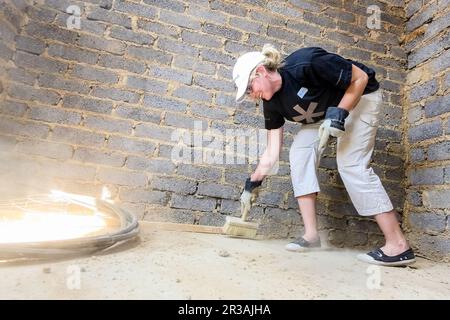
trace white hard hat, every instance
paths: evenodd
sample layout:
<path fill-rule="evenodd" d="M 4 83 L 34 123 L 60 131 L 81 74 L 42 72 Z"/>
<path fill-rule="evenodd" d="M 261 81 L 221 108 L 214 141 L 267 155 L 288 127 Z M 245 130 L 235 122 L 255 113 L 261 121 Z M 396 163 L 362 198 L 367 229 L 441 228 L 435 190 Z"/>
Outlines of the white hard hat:
<path fill-rule="evenodd" d="M 264 61 L 265 57 L 261 52 L 248 52 L 239 57 L 236 62 L 233 69 L 233 80 L 237 88 L 236 101 L 240 103 L 243 99 L 249 82 L 249 77 L 252 72 L 258 65 Z"/>

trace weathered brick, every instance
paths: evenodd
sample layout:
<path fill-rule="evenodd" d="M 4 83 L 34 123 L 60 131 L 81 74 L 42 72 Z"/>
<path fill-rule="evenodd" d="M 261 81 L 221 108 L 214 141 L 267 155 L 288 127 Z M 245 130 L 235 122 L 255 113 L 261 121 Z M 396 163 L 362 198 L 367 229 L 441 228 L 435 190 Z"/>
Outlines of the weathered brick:
<path fill-rule="evenodd" d="M 126 45 L 119 41 L 106 39 L 99 37 L 85 34 L 81 34 L 77 41 L 80 46 L 98 50 L 103 51 L 109 52 L 115 54 L 123 54 L 125 51 Z"/>
<path fill-rule="evenodd" d="M 428 161 L 433 161 L 446 160 L 450 159 L 450 141 L 446 141 L 442 142 L 433 144 L 428 147 L 427 156 Z"/>
<path fill-rule="evenodd" d="M 429 6 L 428 5 L 425 9 L 421 9 L 424 8 L 422 7 L 418 14 L 413 17 L 415 18 L 409 19 L 406 23 L 406 32 L 410 32 L 417 28 L 418 27 L 432 20 L 434 14 L 435 16 L 437 9 L 437 3 L 435 2 L 431 2 Z"/>
<path fill-rule="evenodd" d="M 149 155 L 154 152 L 156 147 L 155 143 L 145 140 L 133 138 L 128 138 L 114 135 L 109 137 L 107 145 L 109 149 L 132 153 L 143 153 Z"/>
<path fill-rule="evenodd" d="M 165 9 L 171 10 L 177 12 L 184 12 L 185 10 L 185 6 L 182 2 L 174 0 L 143 0 L 143 2 L 147 4 Z"/>
<path fill-rule="evenodd" d="M 406 15 L 406 17 L 409 18 L 414 14 L 421 8 L 423 4 L 423 0 L 409 0 L 405 7 Z"/>
<path fill-rule="evenodd" d="M 411 184 L 414 185 L 421 185 L 442 184 L 443 182 L 443 177 L 444 173 L 443 168 L 433 168 L 415 169 L 410 171 L 409 174 L 409 179 Z"/>
<path fill-rule="evenodd" d="M 217 213 L 206 212 L 201 214 L 198 220 L 199 225 L 217 226 L 219 227 L 224 225 L 226 220 L 225 216 Z"/>
<path fill-rule="evenodd" d="M 446 227 L 446 216 L 442 214 L 437 214 L 430 212 L 411 212 L 408 216 L 409 223 L 411 227 L 419 231 L 432 232 L 437 232 L 439 233 L 444 231 Z"/>
<path fill-rule="evenodd" d="M 150 45 L 155 41 L 154 37 L 148 34 L 140 33 L 132 31 L 129 29 L 124 28 L 116 26 L 113 26 L 110 30 L 110 37 L 139 44 L 142 45 Z"/>
<path fill-rule="evenodd" d="M 104 131 L 112 133 L 117 133 L 130 134 L 132 129 L 132 122 L 127 120 L 120 120 L 108 118 L 101 116 L 86 115 L 84 119 L 83 123 L 86 128 L 92 129 L 96 131 Z"/>
<path fill-rule="evenodd" d="M 158 48 L 164 51 L 166 51 L 187 56 L 192 56 L 194 57 L 198 56 L 198 49 L 190 45 L 182 43 L 183 42 L 176 41 L 169 39 L 160 38 L 157 43 Z"/>
<path fill-rule="evenodd" d="M 93 10 L 87 13 L 87 18 L 90 20 L 97 20 L 106 22 L 110 23 L 114 25 L 119 25 L 123 26 L 127 28 L 131 28 L 131 20 L 130 16 L 120 13 L 109 10 L 107 10 L 100 8 L 94 8 Z"/>
<path fill-rule="evenodd" d="M 447 30 L 450 25 L 450 13 L 448 13 L 436 19 L 434 17 L 433 20 L 428 26 L 426 29 L 425 34 L 425 39 L 432 38 L 443 30 Z"/>
<path fill-rule="evenodd" d="M 97 176 L 97 180 L 104 183 L 108 183 L 120 185 L 139 187 L 143 187 L 147 185 L 148 181 L 146 174 L 139 172 L 130 171 L 118 169 L 106 168 L 99 168 Z"/>
<path fill-rule="evenodd" d="M 43 156 L 50 158 L 61 160 L 66 160 L 71 158 L 73 153 L 73 148 L 70 146 L 65 144 L 55 143 L 45 141 L 31 140 L 25 140 L 17 144 L 17 151 L 19 152 L 36 155 Z"/>
<path fill-rule="evenodd" d="M 244 52 L 254 51 L 254 47 L 246 43 L 237 42 L 231 41 L 226 41 L 225 46 L 225 51 L 234 54 L 238 55 Z"/>
<path fill-rule="evenodd" d="M 222 199 L 221 202 L 220 212 L 222 213 L 234 215 L 240 213 L 241 207 L 240 201 L 230 200 L 226 199 Z"/>
<path fill-rule="evenodd" d="M 171 63 L 172 59 L 172 55 L 163 51 L 152 49 L 154 48 L 145 48 L 141 47 L 129 46 L 127 49 L 127 53 L 131 56 L 135 58 L 149 61 L 154 62 L 160 64 L 168 65 Z"/>
<path fill-rule="evenodd" d="M 407 200 L 411 205 L 416 206 L 421 206 L 423 205 L 422 200 L 422 196 L 420 192 L 408 190 L 407 195 Z"/>
<path fill-rule="evenodd" d="M 237 200 L 239 197 L 240 193 L 238 189 L 236 187 L 219 184 L 217 182 L 213 183 L 201 183 L 198 185 L 198 189 L 196 194 L 200 195 L 204 195 L 214 197 L 225 199 L 232 199 Z"/>
<path fill-rule="evenodd" d="M 223 37 L 227 39 L 235 40 L 237 41 L 241 39 L 243 34 L 239 31 L 234 29 L 209 23 L 205 23 L 202 27 L 202 29 L 205 33 L 219 36 Z"/>
<path fill-rule="evenodd" d="M 212 94 L 209 92 L 205 90 L 198 88 L 190 86 L 181 86 L 174 90 L 174 91 L 172 95 L 179 98 L 186 100 L 194 101 L 209 102 L 212 100 Z"/>
<path fill-rule="evenodd" d="M 76 92 L 84 94 L 88 93 L 90 89 L 86 83 L 75 80 L 56 76 L 48 74 L 40 74 L 38 81 L 39 85 L 44 88 L 50 88 L 59 89 L 71 92 Z"/>
<path fill-rule="evenodd" d="M 153 20 L 151 21 L 140 19 L 138 19 L 138 28 L 152 33 L 159 36 L 164 35 L 169 37 L 178 38 L 181 32 L 179 27 L 167 24 L 163 24 Z"/>
<path fill-rule="evenodd" d="M 51 140 L 61 142 L 65 142 L 70 144 L 90 146 L 98 147 L 102 147 L 104 143 L 105 139 L 104 135 L 95 133 L 89 131 L 66 127 L 57 126 L 53 128 L 52 133 Z"/>
<path fill-rule="evenodd" d="M 183 41 L 188 43 L 200 45 L 204 47 L 218 48 L 222 45 L 222 41 L 220 41 L 217 37 L 205 34 L 199 32 L 195 32 L 188 30 L 183 30 L 181 34 Z"/>
<path fill-rule="evenodd" d="M 159 67 L 155 66 L 156 67 L 151 67 L 148 72 L 150 76 L 153 76 L 154 78 L 166 80 L 172 80 L 183 83 L 188 85 L 191 84 L 192 80 L 192 72 L 188 71 L 179 71 L 172 68 Z"/>
<path fill-rule="evenodd" d="M 201 118 L 195 118 L 191 116 L 184 115 L 176 113 L 167 112 L 165 118 L 165 123 L 169 126 L 180 128 L 184 128 L 193 129 L 196 123 L 200 122 L 201 124 L 202 122 L 202 126 L 204 129 L 207 125 L 206 121 L 205 121 Z"/>
<path fill-rule="evenodd" d="M 450 94 L 446 94 L 448 95 L 436 97 L 435 99 L 425 105 L 425 116 L 427 117 L 431 117 L 443 114 L 450 112 Z"/>
<path fill-rule="evenodd" d="M 4 19 L 0 20 L 0 39 L 2 39 L 6 41 L 7 42 L 13 42 L 16 36 L 16 31 L 12 29 L 12 27 L 8 24 L 3 20 Z"/>
<path fill-rule="evenodd" d="M 77 64 L 74 67 L 71 74 L 79 78 L 92 81 L 96 81 L 104 83 L 104 82 L 111 83 L 117 83 L 119 78 L 117 74 L 111 71 L 104 69 L 96 68 Z"/>
<path fill-rule="evenodd" d="M 146 158 L 134 156 L 129 156 L 127 159 L 126 167 L 135 170 L 140 170 L 158 173 L 163 174 L 169 174 L 173 173 L 175 169 L 175 165 L 171 162 L 164 159 Z"/>
<path fill-rule="evenodd" d="M 384 139 L 396 142 L 400 142 L 401 140 L 401 132 L 381 127 L 377 130 L 377 138 Z"/>
<path fill-rule="evenodd" d="M 146 91 L 153 93 L 156 92 L 160 94 L 164 94 L 167 90 L 168 85 L 164 82 L 152 79 L 153 78 L 148 78 L 132 76 L 127 76 L 126 79 L 126 85 L 130 88 Z"/>
<path fill-rule="evenodd" d="M 180 14 L 171 12 L 169 11 L 161 10 L 160 15 L 160 20 L 165 23 L 171 24 L 172 25 L 176 25 L 180 27 L 189 29 L 198 30 L 201 28 L 201 22 L 198 20 L 184 14 Z"/>
<path fill-rule="evenodd" d="M 267 31 L 267 35 L 274 38 L 292 42 L 297 43 L 302 43 L 304 37 L 296 32 L 294 32 L 282 28 L 269 26 L 268 30 Z"/>
<path fill-rule="evenodd" d="M 213 0 L 210 2 L 210 6 L 212 10 L 215 10 L 237 16 L 242 16 L 242 17 L 246 16 L 247 12 L 248 11 L 244 8 L 240 7 L 237 3 L 228 3 L 224 1 L 218 0 Z"/>
<path fill-rule="evenodd" d="M 173 130 L 172 128 L 164 127 L 160 125 L 159 125 L 147 123 L 143 124 L 140 124 L 136 125 L 135 131 L 135 135 L 141 137 L 160 140 L 169 141 L 171 141 L 172 134 Z"/>
<path fill-rule="evenodd" d="M 415 148 L 410 150 L 410 161 L 414 163 L 424 161 L 425 159 L 425 151 L 422 149 Z"/>
<path fill-rule="evenodd" d="M 115 115 L 125 119 L 132 119 L 138 121 L 148 122 L 159 123 L 161 119 L 161 113 L 156 112 L 152 110 L 141 108 L 143 107 L 134 107 L 123 105 L 118 105 L 114 112 Z"/>
<path fill-rule="evenodd" d="M 63 99 L 63 108 L 71 108 L 89 111 L 95 112 L 103 114 L 107 114 L 111 113 L 113 106 L 112 102 L 96 99 L 87 98 L 82 96 L 74 95 L 66 95 Z"/>
<path fill-rule="evenodd" d="M 229 116 L 228 112 L 222 109 L 220 109 L 216 107 L 210 107 L 203 105 L 205 104 L 197 103 L 192 103 L 191 106 L 191 113 L 195 115 L 207 118 L 216 119 L 225 119 L 229 118 Z"/>
<path fill-rule="evenodd" d="M 80 26 L 84 32 L 95 34 L 98 35 L 103 35 L 105 31 L 108 26 L 108 24 L 102 21 L 99 21 L 89 20 L 83 17 L 82 17 L 80 21 Z M 60 12 L 57 16 L 54 23 L 58 26 L 65 28 L 69 27 L 68 26 L 71 22 L 70 18 L 72 15 L 65 12 Z"/>
<path fill-rule="evenodd" d="M 423 202 L 425 207 L 434 208 L 449 208 L 450 206 L 450 190 L 448 189 L 445 189 L 441 190 L 426 190 L 422 192 Z"/>
<path fill-rule="evenodd" d="M 144 106 L 166 110 L 179 111 L 185 111 L 187 108 L 187 104 L 183 102 L 177 100 L 159 96 L 153 95 L 145 95 L 143 101 Z"/>
<path fill-rule="evenodd" d="M 292 7 L 288 6 L 286 3 L 282 2 L 274 1 L 270 1 L 267 5 L 267 9 L 280 15 L 284 17 L 289 17 L 297 19 L 302 19 L 303 15 L 301 11 L 297 10 L 293 10 Z"/>
<path fill-rule="evenodd" d="M 210 212 L 214 210 L 216 206 L 216 200 L 209 198 L 199 198 L 192 196 L 185 196 L 174 194 L 173 193 L 171 201 L 171 207 L 175 208 L 188 209 L 202 211 Z"/>
<path fill-rule="evenodd" d="M 115 10 L 143 17 L 150 19 L 153 19 L 157 17 L 158 11 L 156 8 L 139 3 L 135 3 L 130 1 L 118 0 L 114 2 L 114 8 Z"/>
<path fill-rule="evenodd" d="M 438 84 L 436 80 L 437 79 L 434 79 L 419 85 L 413 87 L 410 93 L 409 97 L 411 102 L 415 102 L 429 97 L 434 95 L 437 92 L 438 88 Z"/>
<path fill-rule="evenodd" d="M 437 120 L 432 122 L 426 123 L 413 127 L 408 130 L 408 140 L 412 143 L 425 140 L 428 139 L 442 135 L 442 125 L 441 121 Z"/>
<path fill-rule="evenodd" d="M 135 203 L 143 203 L 154 204 L 165 205 L 167 202 L 167 196 L 165 192 L 155 191 L 151 191 L 139 189 L 127 189 L 121 188 L 119 195 L 120 200 L 123 201 Z"/>
<path fill-rule="evenodd" d="M 198 84 L 197 85 L 206 89 L 210 89 L 220 91 L 230 92 L 234 92 L 234 86 L 231 81 L 226 81 L 213 78 L 208 76 L 198 75 L 194 75 L 194 84 Z"/>
<path fill-rule="evenodd" d="M 81 49 L 74 47 L 59 44 L 53 43 L 49 44 L 48 51 L 48 55 L 61 58 L 68 60 L 73 60 L 86 63 L 93 64 L 97 62 L 98 58 L 98 54 L 94 52 L 85 49 Z"/>
<path fill-rule="evenodd" d="M 35 120 L 61 124 L 76 125 L 80 123 L 82 118 L 80 113 L 65 110 L 60 108 L 32 106 L 30 109 L 29 118 Z"/>
<path fill-rule="evenodd" d="M 57 73 L 61 73 L 66 71 L 68 66 L 67 64 L 54 60 L 19 51 L 15 55 L 15 60 L 16 66 L 23 68 L 29 68 L 41 70 L 46 72 Z"/>
<path fill-rule="evenodd" d="M 146 65 L 143 62 L 113 55 L 108 55 L 104 54 L 100 56 L 98 63 L 101 66 L 106 67 L 110 69 L 120 69 L 139 74 L 143 73 L 146 69 Z"/>
<path fill-rule="evenodd" d="M 213 181 L 217 181 L 221 179 L 222 174 L 222 170 L 218 168 L 202 166 L 193 165 L 189 164 L 178 164 L 177 174 L 184 176 L 194 179 L 204 181 L 204 180 Z"/>
<path fill-rule="evenodd" d="M 15 40 L 16 42 L 16 49 L 22 50 L 27 52 L 36 54 L 40 54 L 44 51 L 46 46 L 44 42 L 39 40 L 24 36 L 18 35 Z"/>
<path fill-rule="evenodd" d="M 264 28 L 264 26 L 257 20 L 253 21 L 246 18 L 235 17 L 231 17 L 229 23 L 231 27 L 243 30 L 245 32 L 251 32 L 259 34 L 263 32 Z"/>
<path fill-rule="evenodd" d="M 444 184 L 446 184 L 450 183 L 450 167 L 445 167 L 444 170 Z"/>
<path fill-rule="evenodd" d="M 63 43 L 73 44 L 77 38 L 77 33 L 73 31 L 66 29 L 60 28 L 53 25 L 31 22 L 26 26 L 26 30 L 27 34 L 35 38 L 54 40 L 59 41 Z"/>
<path fill-rule="evenodd" d="M 24 115 L 28 108 L 27 104 L 9 100 L 7 100 L 2 102 L 2 105 L 0 109 L 0 114 L 4 114 L 18 117 L 22 117 Z"/>
<path fill-rule="evenodd" d="M 435 73 L 438 73 L 447 68 L 450 67 L 450 50 L 446 50 L 436 57 L 432 59 L 431 60 L 431 71 Z"/>
<path fill-rule="evenodd" d="M 183 179 L 172 177 L 154 177 L 151 179 L 150 186 L 153 188 L 158 190 L 169 191 L 175 192 L 175 193 L 184 195 L 193 194 L 197 191 L 197 185 L 195 181 Z"/>
<path fill-rule="evenodd" d="M 258 195 L 257 199 L 254 201 L 257 203 L 272 206 L 280 206 L 283 202 L 283 198 L 284 198 L 283 194 L 275 191 L 271 191 L 269 192 L 259 192 Z"/>
<path fill-rule="evenodd" d="M 228 16 L 225 14 L 219 11 L 213 11 L 209 9 L 209 8 L 202 5 L 198 5 L 191 3 L 190 4 L 186 11 L 186 14 L 190 16 L 195 17 L 203 21 L 210 22 L 214 22 L 218 24 L 225 24 L 228 20 Z"/>
<path fill-rule="evenodd" d="M 61 98 L 59 94 L 53 91 L 39 88 L 38 89 L 28 86 L 22 85 L 10 84 L 7 91 L 9 96 L 19 99 L 34 101 L 36 101 L 47 104 L 54 105 L 58 103 Z"/>
<path fill-rule="evenodd" d="M 12 68 L 8 70 L 8 77 L 10 81 L 21 82 L 19 83 L 27 84 L 32 86 L 37 78 L 38 74 L 35 72 L 18 68 Z"/>
<path fill-rule="evenodd" d="M 131 103 L 135 103 L 139 101 L 140 97 L 140 95 L 136 93 L 130 91 L 113 88 L 97 87 L 95 87 L 91 93 L 91 95 L 97 97 L 102 98 L 106 98 L 118 101 L 128 102 Z"/>
<path fill-rule="evenodd" d="M 78 147 L 75 151 L 73 156 L 73 160 L 76 160 L 85 163 L 90 163 L 110 166 L 117 167 L 122 167 L 125 162 L 126 156 L 127 155 L 112 151 L 104 151 L 96 149 L 90 148 Z"/>
<path fill-rule="evenodd" d="M 421 106 L 415 106 L 417 107 L 412 107 L 409 109 L 408 110 L 407 119 L 408 117 L 408 123 L 411 124 L 415 123 L 416 122 L 422 118 L 423 114 L 424 114 L 423 109 Z"/>
<path fill-rule="evenodd" d="M 425 61 L 434 55 L 435 55 L 441 51 L 447 46 L 450 41 L 450 33 L 445 36 L 441 37 L 435 37 L 437 38 L 424 46 L 412 51 L 408 58 L 408 68 L 410 69 Z M 439 70 L 441 70 L 442 66 L 443 65 L 439 66 Z"/>
<path fill-rule="evenodd" d="M 5 117 L 0 117 L 0 132 L 5 134 L 12 135 L 23 136 L 27 136 L 35 138 L 46 138 L 50 130 L 49 126 L 47 125 L 37 123 L 28 121 L 20 121 L 12 119 Z"/>

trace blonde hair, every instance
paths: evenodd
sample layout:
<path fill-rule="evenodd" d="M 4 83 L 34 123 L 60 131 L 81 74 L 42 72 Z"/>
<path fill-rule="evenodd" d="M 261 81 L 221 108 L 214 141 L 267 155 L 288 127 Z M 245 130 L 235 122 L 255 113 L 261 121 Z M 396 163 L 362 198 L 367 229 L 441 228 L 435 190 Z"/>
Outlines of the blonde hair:
<path fill-rule="evenodd" d="M 262 64 L 270 71 L 275 71 L 281 67 L 282 67 L 283 63 L 281 54 L 273 45 L 269 44 L 265 44 L 262 49 L 261 53 L 266 57 L 263 62 Z"/>

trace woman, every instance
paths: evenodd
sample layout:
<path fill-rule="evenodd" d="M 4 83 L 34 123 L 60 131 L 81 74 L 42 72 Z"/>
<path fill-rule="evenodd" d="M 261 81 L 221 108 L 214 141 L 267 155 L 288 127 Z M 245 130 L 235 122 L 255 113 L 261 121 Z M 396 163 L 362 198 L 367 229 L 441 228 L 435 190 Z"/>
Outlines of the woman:
<path fill-rule="evenodd" d="M 294 138 L 289 155 L 294 195 L 298 201 L 304 225 L 305 234 L 286 246 L 287 251 L 303 251 L 321 246 L 317 228 L 316 209 L 316 197 L 320 190 L 317 175 L 317 166 L 322 152 L 330 135 L 337 137 L 337 164 L 340 175 L 356 209 L 361 216 L 374 216 L 385 237 L 385 245 L 366 254 L 357 256 L 363 261 L 374 264 L 396 266 L 411 264 L 415 261 L 415 256 L 400 228 L 391 202 L 379 178 L 369 166 L 371 156 L 373 152 L 379 112 L 381 105 L 381 94 L 374 70 L 361 63 L 350 60 L 316 47 L 298 49 L 282 61 L 280 53 L 272 45 L 264 45 L 262 52 L 249 52 L 238 58 L 233 70 L 233 79 L 237 88 L 236 100 L 240 103 L 246 95 L 256 100 L 262 98 L 265 123 L 265 127 L 268 131 L 268 144 L 255 171 L 247 180 L 241 198 L 242 207 L 251 207 L 250 199 L 254 189 L 261 185 L 262 181 L 277 161 L 281 150 L 284 119 L 302 123 L 301 128 Z"/>

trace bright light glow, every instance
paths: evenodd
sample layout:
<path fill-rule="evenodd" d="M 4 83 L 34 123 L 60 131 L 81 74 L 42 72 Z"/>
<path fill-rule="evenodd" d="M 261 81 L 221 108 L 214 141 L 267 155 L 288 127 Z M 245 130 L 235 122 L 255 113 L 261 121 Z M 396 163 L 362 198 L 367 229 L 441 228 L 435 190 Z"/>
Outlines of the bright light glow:
<path fill-rule="evenodd" d="M 70 194 L 57 190 L 53 190 L 50 194 L 47 199 L 37 198 L 30 198 L 16 203 L 2 204 L 0 207 L 0 243 L 20 243 L 70 239 L 77 238 L 89 235 L 97 235 L 102 231 L 111 223 L 97 207 L 95 198 L 80 195 Z"/>
<path fill-rule="evenodd" d="M 93 215 L 91 216 L 66 214 L 58 212 L 45 212 L 33 211 L 24 214 L 22 219 L 18 220 L 0 221 L 0 243 L 18 243 L 57 240 L 76 238 L 101 230 L 106 226 L 106 221 L 99 216 Z"/>

